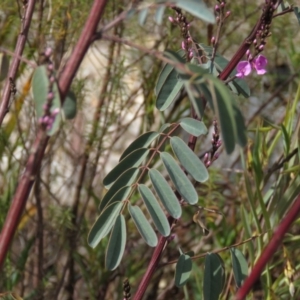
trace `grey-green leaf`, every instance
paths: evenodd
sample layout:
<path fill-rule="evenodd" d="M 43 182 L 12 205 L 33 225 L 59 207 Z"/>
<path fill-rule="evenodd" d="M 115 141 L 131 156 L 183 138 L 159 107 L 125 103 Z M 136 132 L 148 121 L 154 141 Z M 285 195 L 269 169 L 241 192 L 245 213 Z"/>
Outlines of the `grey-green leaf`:
<path fill-rule="evenodd" d="M 205 266 L 204 277 L 203 288 L 204 300 L 218 300 L 220 295 L 222 292 L 224 286 L 225 280 L 225 273 L 222 261 L 219 255 L 214 253 L 209 253 L 206 255 L 205 262 Z"/>
<path fill-rule="evenodd" d="M 175 284 L 177 287 L 181 287 L 186 284 L 186 283 L 190 276 L 190 274 L 192 270 L 192 260 L 189 255 L 183 254 L 181 254 L 176 265 L 175 276 Z"/>
<path fill-rule="evenodd" d="M 77 100 L 75 95 L 73 91 L 69 91 L 64 101 L 62 108 L 66 119 L 72 119 L 76 116 L 77 110 Z"/>
<path fill-rule="evenodd" d="M 123 215 L 119 215 L 116 220 L 114 227 L 112 231 L 107 249 L 106 256 L 106 268 L 110 270 L 113 270 L 117 268 L 120 263 L 124 253 L 126 242 L 126 226 L 125 219 Z"/>
<path fill-rule="evenodd" d="M 236 284 L 238 288 L 241 287 L 244 281 L 248 275 L 248 265 L 246 260 L 244 256 L 240 250 L 235 248 L 230 248 L 232 262 L 233 268 L 233 272 Z"/>
<path fill-rule="evenodd" d="M 203 122 L 192 118 L 182 118 L 179 123 L 182 128 L 187 132 L 190 134 L 195 136 L 198 137 L 201 135 L 203 135 L 207 134 L 207 129 Z"/>
<path fill-rule="evenodd" d="M 154 247 L 157 245 L 158 240 L 154 230 L 153 229 L 150 224 L 141 210 L 138 206 L 133 206 L 129 204 L 129 211 L 132 218 L 138 230 L 145 241 L 149 246 Z"/>
<path fill-rule="evenodd" d="M 190 181 L 186 175 L 179 166 L 177 162 L 175 160 L 170 154 L 165 152 L 160 152 L 160 156 L 171 179 L 177 191 L 178 191 L 185 201 L 192 205 L 196 204 L 198 201 L 198 196 L 196 191 L 193 185 Z"/>
<path fill-rule="evenodd" d="M 164 236 L 169 236 L 170 232 L 170 226 L 167 218 L 161 207 L 155 197 L 151 190 L 145 185 L 142 184 L 138 186 L 138 189 L 146 206 L 149 213 L 158 231 Z"/>
<path fill-rule="evenodd" d="M 139 169 L 137 168 L 130 168 L 120 175 L 107 192 L 101 201 L 100 205 L 99 207 L 100 211 L 110 203 L 112 202 L 125 200 L 128 195 L 127 190 L 130 190 L 130 188 L 126 189 L 122 189 L 124 187 L 126 187 L 132 184 L 135 180 L 139 173 Z M 123 191 L 120 193 L 121 188 Z M 112 200 L 114 199 L 115 201 Z"/>
<path fill-rule="evenodd" d="M 113 183 L 120 175 L 121 174 L 130 168 L 137 167 L 141 164 L 149 153 L 150 150 L 146 148 L 141 148 L 132 152 L 119 162 L 119 164 L 108 173 L 104 179 L 103 182 L 106 188 L 109 188 Z"/>
<path fill-rule="evenodd" d="M 141 135 L 128 146 L 121 156 L 119 160 L 120 161 L 122 160 L 128 155 L 137 149 L 142 148 L 147 148 L 159 135 L 159 133 L 158 132 L 150 131 Z"/>
<path fill-rule="evenodd" d="M 169 213 L 170 215 L 176 219 L 180 218 L 181 214 L 182 214 L 182 210 L 178 200 L 173 191 L 166 180 L 165 179 L 156 169 L 150 169 L 149 171 L 149 175 L 154 188 L 157 194 L 163 205 Z"/>
<path fill-rule="evenodd" d="M 148 7 L 147 7 L 143 9 L 139 12 L 138 19 L 138 21 L 141 26 L 144 26 L 145 23 L 148 15 Z"/>
<path fill-rule="evenodd" d="M 88 244 L 93 248 L 95 248 L 104 237 L 109 233 L 116 220 L 117 216 L 121 210 L 123 203 L 121 202 L 115 202 L 108 206 L 100 215 L 97 219 L 89 233 L 88 238 Z"/>
<path fill-rule="evenodd" d="M 125 200 L 128 196 L 132 188 L 131 186 L 125 186 L 120 189 L 110 198 L 108 202 L 104 205 L 104 202 L 102 205 L 102 202 L 100 203 L 99 208 L 100 213 L 109 205 L 112 203 L 119 201 L 121 201 Z"/>
<path fill-rule="evenodd" d="M 162 25 L 164 18 L 163 18 L 166 7 L 167 6 L 162 5 L 158 7 L 155 13 L 155 20 L 158 25 Z"/>
<path fill-rule="evenodd" d="M 185 169 L 195 180 L 199 182 L 203 182 L 207 180 L 209 176 L 207 170 L 205 166 L 202 162 L 197 156 L 187 145 L 183 140 L 178 137 L 171 137 L 170 141 L 172 149 L 174 153 L 182 165 Z"/>

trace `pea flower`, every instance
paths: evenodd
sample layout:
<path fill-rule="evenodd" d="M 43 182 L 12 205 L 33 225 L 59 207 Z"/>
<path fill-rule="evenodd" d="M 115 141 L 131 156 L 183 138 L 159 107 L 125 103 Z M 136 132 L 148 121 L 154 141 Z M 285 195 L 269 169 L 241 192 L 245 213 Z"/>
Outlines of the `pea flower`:
<path fill-rule="evenodd" d="M 265 56 L 261 55 L 257 56 L 259 57 L 254 58 L 252 62 L 251 63 L 248 61 L 240 61 L 237 66 L 237 72 L 236 77 L 241 78 L 242 78 L 249 75 L 251 72 L 253 67 L 255 68 L 258 75 L 262 75 L 266 73 L 266 69 L 265 68 L 268 62 Z"/>

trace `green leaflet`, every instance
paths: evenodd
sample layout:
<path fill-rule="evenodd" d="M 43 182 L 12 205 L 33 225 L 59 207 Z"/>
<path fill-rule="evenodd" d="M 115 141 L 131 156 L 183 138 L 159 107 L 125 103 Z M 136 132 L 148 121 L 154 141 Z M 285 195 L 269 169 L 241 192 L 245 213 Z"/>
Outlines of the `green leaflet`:
<path fill-rule="evenodd" d="M 105 259 L 107 269 L 112 270 L 116 269 L 120 263 L 121 260 L 124 253 L 126 242 L 126 226 L 125 219 L 123 215 L 119 215 L 116 220 L 114 227 L 112 231 L 107 249 L 106 254 L 106 261 Z"/>
<path fill-rule="evenodd" d="M 123 160 L 126 156 L 130 154 L 137 149 L 142 148 L 147 148 L 159 135 L 159 133 L 158 132 L 150 131 L 141 135 L 128 146 L 121 156 L 119 160 L 119 161 Z"/>
<path fill-rule="evenodd" d="M 232 262 L 233 268 L 233 272 L 236 284 L 238 288 L 241 287 L 248 274 L 248 265 L 246 260 L 244 256 L 240 250 L 235 248 L 230 248 Z"/>
<path fill-rule="evenodd" d="M 173 191 L 166 180 L 165 179 L 156 169 L 150 169 L 149 171 L 149 175 L 154 188 L 157 194 L 163 205 L 169 213 L 170 215 L 176 219 L 180 218 L 181 214 L 182 214 L 182 210 L 178 200 Z"/>
<path fill-rule="evenodd" d="M 209 253 L 206 255 L 205 262 L 204 279 L 203 284 L 203 288 L 204 300 L 219 300 L 219 297 L 222 292 L 225 282 L 225 271 L 223 266 L 223 262 L 219 255 L 214 253 Z"/>
<path fill-rule="evenodd" d="M 203 182 L 207 180 L 209 175 L 207 170 L 203 163 L 201 161 L 197 156 L 186 144 L 183 140 L 178 137 L 171 137 L 170 141 L 172 149 L 174 153 L 182 165 L 185 169 L 195 180 L 199 182 Z"/>
<path fill-rule="evenodd" d="M 149 213 L 158 231 L 164 236 L 169 236 L 170 232 L 170 226 L 168 220 L 166 216 L 151 190 L 145 185 L 142 184 L 138 186 L 138 189 L 146 206 Z"/>
<path fill-rule="evenodd" d="M 197 137 L 201 136 L 199 135 L 203 135 L 207 134 L 207 129 L 203 122 L 192 118 L 182 118 L 179 123 L 182 128 L 187 132 Z"/>
<path fill-rule="evenodd" d="M 62 109 L 64 113 L 65 118 L 68 119 L 72 119 L 76 116 L 77 110 L 77 102 L 76 95 L 71 91 L 68 92 L 63 104 Z"/>
<path fill-rule="evenodd" d="M 150 247 L 155 247 L 157 244 L 158 240 L 156 235 L 153 229 L 150 224 L 141 210 L 138 206 L 133 206 L 129 203 L 129 211 L 132 218 L 138 230 L 145 241 Z"/>
<path fill-rule="evenodd" d="M 185 201 L 192 205 L 197 203 L 198 201 L 198 196 L 196 191 L 194 187 L 186 175 L 178 165 L 174 158 L 169 154 L 165 152 L 161 152 L 160 156 L 175 187 L 177 191 L 178 191 Z"/>
<path fill-rule="evenodd" d="M 189 255 L 183 254 L 181 254 L 176 265 L 175 276 L 175 285 L 178 287 L 185 285 L 190 276 L 190 274 L 192 270 L 192 260 Z"/>
<path fill-rule="evenodd" d="M 146 148 L 141 148 L 132 152 L 128 155 L 121 161 L 120 161 L 118 165 L 109 172 L 106 176 L 103 181 L 104 186 L 108 188 L 113 184 L 113 183 L 120 175 L 121 174 L 130 168 L 137 167 L 141 164 L 148 154 L 149 154 L 150 150 Z"/>
<path fill-rule="evenodd" d="M 108 206 L 100 215 L 97 219 L 89 233 L 88 238 L 88 244 L 93 248 L 95 248 L 99 243 L 110 231 L 115 222 L 116 219 L 121 210 L 123 203 L 121 202 L 115 202 Z"/>
<path fill-rule="evenodd" d="M 137 168 L 130 168 L 120 175 L 107 192 L 101 201 L 99 208 L 100 211 L 107 206 L 107 204 L 117 201 L 123 201 L 128 195 L 131 189 L 130 186 L 135 180 L 139 173 L 139 169 Z"/>

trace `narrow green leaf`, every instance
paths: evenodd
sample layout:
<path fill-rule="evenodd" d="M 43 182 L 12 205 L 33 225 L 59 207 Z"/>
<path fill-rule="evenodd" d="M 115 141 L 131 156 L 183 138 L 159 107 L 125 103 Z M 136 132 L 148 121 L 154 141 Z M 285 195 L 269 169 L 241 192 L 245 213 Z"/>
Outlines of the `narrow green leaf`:
<path fill-rule="evenodd" d="M 121 174 L 130 168 L 137 167 L 141 165 L 141 164 L 149 153 L 150 150 L 146 148 L 141 148 L 132 152 L 119 162 L 119 164 L 108 173 L 104 179 L 103 182 L 106 188 L 109 188 L 113 183 L 120 175 Z"/>
<path fill-rule="evenodd" d="M 247 143 L 247 130 L 245 125 L 243 116 L 237 104 L 235 99 L 233 97 L 232 101 L 232 105 L 234 116 L 236 127 L 237 133 L 236 142 L 242 147 L 244 147 Z"/>
<path fill-rule="evenodd" d="M 229 92 L 227 87 L 219 80 L 211 75 L 205 75 L 213 85 L 211 88 L 211 93 L 215 95 L 215 110 L 218 116 L 218 117 L 226 151 L 229 154 L 233 152 L 235 147 L 235 143 L 237 140 L 237 127 L 235 121 L 234 112 L 232 102 L 232 96 Z"/>
<path fill-rule="evenodd" d="M 185 169 L 195 180 L 199 182 L 203 182 L 207 180 L 209 175 L 207 170 L 205 166 L 202 162 L 197 156 L 187 145 L 183 140 L 178 137 L 171 137 L 170 141 L 172 149 L 174 153 L 182 165 Z"/>
<path fill-rule="evenodd" d="M 169 64 L 165 64 L 163 68 L 158 77 L 158 79 L 155 88 L 155 95 L 158 96 L 161 91 L 162 88 L 166 83 L 169 77 L 174 78 L 175 77 L 176 81 L 177 81 L 176 71 L 174 69 L 174 67 Z M 173 74 L 170 73 L 175 72 L 175 75 Z M 173 80 L 175 79 L 171 79 Z"/>
<path fill-rule="evenodd" d="M 175 62 L 184 64 L 186 63 L 185 56 L 185 50 L 180 50 L 176 52 L 171 50 L 165 50 L 164 53 L 165 56 L 169 58 Z"/>
<path fill-rule="evenodd" d="M 190 274 L 192 270 L 192 260 L 189 255 L 183 254 L 181 254 L 176 265 L 175 276 L 175 285 L 178 287 L 185 285 L 190 276 Z"/>
<path fill-rule="evenodd" d="M 128 195 L 127 189 L 130 192 L 130 188 L 126 189 L 122 189 L 123 188 L 123 187 L 127 187 L 132 184 L 135 180 L 139 173 L 139 169 L 137 168 L 130 168 L 120 175 L 118 178 L 107 192 L 101 201 L 99 208 L 100 211 L 110 203 L 112 202 L 119 201 L 123 201 Z M 123 192 L 120 192 L 121 188 Z M 112 200 L 114 199 L 115 201 Z"/>
<path fill-rule="evenodd" d="M 201 99 L 201 95 L 202 91 L 200 88 L 200 84 L 198 87 L 196 84 L 192 83 L 189 81 L 185 81 L 184 86 L 185 84 L 185 89 L 192 104 L 197 116 L 200 118 L 203 116 L 204 112 L 203 100 Z"/>
<path fill-rule="evenodd" d="M 161 90 L 157 98 L 156 104 L 156 108 L 161 111 L 163 111 L 167 109 L 178 97 L 179 96 L 183 86 L 183 82 L 179 79 L 177 79 L 177 73 L 175 70 L 168 79 L 168 81 Z"/>
<path fill-rule="evenodd" d="M 149 246 L 154 247 L 157 245 L 158 240 L 154 230 L 153 229 L 150 224 L 141 210 L 138 206 L 133 206 L 129 203 L 129 211 L 132 218 L 138 230 L 145 241 Z"/>
<path fill-rule="evenodd" d="M 73 91 L 69 91 L 64 101 L 62 108 L 66 119 L 72 119 L 76 116 L 77 110 L 77 101 L 76 96 Z"/>
<path fill-rule="evenodd" d="M 166 7 L 163 5 L 162 5 L 158 7 L 155 14 L 155 20 L 158 25 L 162 25 L 162 24 L 164 20 L 164 18 L 163 18 Z"/>
<path fill-rule="evenodd" d="M 294 8 L 294 12 L 300 26 L 300 11 L 299 7 L 292 7 Z"/>
<path fill-rule="evenodd" d="M 246 260 L 244 256 L 240 250 L 235 248 L 230 248 L 234 276 L 236 284 L 238 288 L 241 287 L 244 281 L 248 275 L 248 265 Z"/>
<path fill-rule="evenodd" d="M 207 129 L 203 122 L 192 118 L 183 118 L 185 119 L 181 119 L 179 123 L 182 128 L 187 132 L 190 134 L 195 136 L 198 137 L 201 135 L 203 135 L 207 134 Z"/>
<path fill-rule="evenodd" d="M 220 295 L 222 292 L 224 286 L 225 280 L 225 273 L 222 261 L 219 255 L 218 255 L 214 253 L 209 253 L 206 255 L 205 262 L 205 266 L 204 277 L 203 288 L 204 300 L 218 300 Z"/>
<path fill-rule="evenodd" d="M 144 26 L 148 15 L 148 7 L 147 7 L 143 9 L 139 12 L 138 19 L 138 21 L 141 26 Z"/>
<path fill-rule="evenodd" d="M 158 171 L 154 169 L 150 169 L 149 171 L 149 175 L 152 183 L 157 194 L 163 205 L 169 213 L 170 215 L 176 219 L 180 218 L 182 211 L 181 207 L 178 200 L 173 191 L 166 180 L 165 179 Z"/>
<path fill-rule="evenodd" d="M 112 231 L 107 249 L 106 254 L 106 268 L 110 270 L 113 270 L 117 268 L 120 263 L 124 253 L 126 242 L 126 226 L 125 219 L 123 215 L 119 215 L 116 220 L 114 227 Z"/>
<path fill-rule="evenodd" d="M 108 206 L 100 215 L 97 219 L 89 233 L 88 238 L 88 244 L 93 248 L 95 248 L 99 243 L 110 231 L 116 220 L 117 216 L 121 210 L 123 203 L 121 202 L 115 202 Z"/>
<path fill-rule="evenodd" d="M 128 155 L 137 149 L 142 148 L 147 148 L 159 135 L 159 133 L 158 132 L 150 131 L 141 135 L 128 146 L 121 156 L 119 160 L 120 161 L 122 160 Z"/>
<path fill-rule="evenodd" d="M 170 232 L 170 226 L 167 218 L 161 207 L 155 197 L 151 190 L 145 185 L 142 184 L 138 186 L 138 189 L 146 206 L 149 213 L 158 231 L 164 236 L 169 236 Z"/>
<path fill-rule="evenodd" d="M 7 77 L 9 69 L 9 60 L 6 54 L 4 53 L 0 53 L 0 81 L 4 80 Z"/>
<path fill-rule="evenodd" d="M 160 152 L 160 156 L 173 183 L 177 191 L 178 191 L 185 201 L 192 205 L 197 203 L 198 201 L 198 196 L 196 191 L 194 187 L 186 175 L 178 165 L 174 158 L 169 154 L 165 152 Z"/>
<path fill-rule="evenodd" d="M 125 186 L 120 189 L 110 198 L 108 202 L 104 205 L 104 202 L 102 205 L 102 202 L 100 203 L 99 208 L 100 213 L 102 213 L 102 212 L 106 207 L 112 203 L 125 200 L 128 196 L 132 188 L 131 186 Z"/>
<path fill-rule="evenodd" d="M 38 119 L 44 115 L 44 105 L 46 101 L 49 90 L 49 81 L 46 66 L 38 66 L 35 70 L 32 81 L 32 89 L 36 112 Z M 52 112 L 56 109 L 61 109 L 61 102 L 57 84 L 55 81 L 52 88 L 54 95 L 54 97 L 50 111 Z M 52 135 L 59 129 L 61 121 L 61 114 L 59 113 L 55 118 L 55 120 L 51 129 L 46 132 L 50 136 Z"/>

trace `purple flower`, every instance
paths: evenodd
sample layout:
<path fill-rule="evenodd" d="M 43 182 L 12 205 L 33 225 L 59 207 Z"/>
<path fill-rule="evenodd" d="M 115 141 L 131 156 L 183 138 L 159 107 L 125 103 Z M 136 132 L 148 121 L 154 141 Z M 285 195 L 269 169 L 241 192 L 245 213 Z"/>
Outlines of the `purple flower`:
<path fill-rule="evenodd" d="M 255 69 L 256 69 L 258 75 L 262 75 L 266 73 L 266 69 L 265 68 L 267 64 L 268 61 L 267 61 L 266 57 L 262 56 L 264 55 L 259 55 L 258 57 L 253 60 L 253 64 Z"/>
<path fill-rule="evenodd" d="M 265 56 L 261 55 L 260 55 L 254 59 L 253 60 L 251 63 L 248 61 L 240 61 L 237 66 L 237 72 L 236 77 L 241 78 L 242 78 L 249 75 L 251 72 L 253 67 L 255 68 L 258 75 L 262 75 L 266 73 L 266 69 L 265 68 L 268 62 Z"/>
<path fill-rule="evenodd" d="M 241 78 L 242 78 L 249 75 L 251 72 L 251 64 L 247 61 L 240 61 L 237 66 L 237 72 L 236 77 Z"/>

